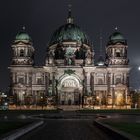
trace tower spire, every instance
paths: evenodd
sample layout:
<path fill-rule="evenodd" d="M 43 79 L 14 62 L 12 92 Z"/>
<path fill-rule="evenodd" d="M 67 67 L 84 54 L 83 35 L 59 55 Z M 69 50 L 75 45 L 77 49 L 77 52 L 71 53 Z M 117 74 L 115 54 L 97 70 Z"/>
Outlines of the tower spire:
<path fill-rule="evenodd" d="M 100 30 L 100 55 L 98 60 L 98 64 L 97 62 L 98 66 L 103 66 L 104 64 L 104 59 L 102 55 L 102 43 L 103 45 L 102 40 L 103 40 L 102 35 L 102 30 Z"/>
<path fill-rule="evenodd" d="M 73 24 L 73 20 L 72 16 L 71 12 L 72 14 L 71 10 L 72 11 L 71 9 L 72 5 L 70 3 L 68 6 L 68 12 L 67 23 L 72 24 Z"/>
<path fill-rule="evenodd" d="M 118 31 L 118 27 L 116 25 L 115 30 L 116 31 Z"/>
<path fill-rule="evenodd" d="M 26 27 L 24 26 L 23 25 L 20 31 L 20 32 L 24 32 L 25 34 L 26 30 Z"/>
<path fill-rule="evenodd" d="M 102 47 L 103 41 L 102 34 L 102 30 L 100 30 L 100 56 L 102 56 Z"/>
<path fill-rule="evenodd" d="M 26 29 L 25 25 L 24 27 L 23 25 L 22 30 L 25 31 Z"/>

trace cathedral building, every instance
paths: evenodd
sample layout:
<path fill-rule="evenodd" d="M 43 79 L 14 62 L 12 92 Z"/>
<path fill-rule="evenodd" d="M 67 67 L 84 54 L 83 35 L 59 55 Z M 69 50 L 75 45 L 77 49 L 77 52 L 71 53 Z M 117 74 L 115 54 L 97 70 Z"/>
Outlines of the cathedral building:
<path fill-rule="evenodd" d="M 10 80 L 11 78 L 10 89 L 11 93 L 16 101 L 16 103 L 25 104 L 28 102 L 33 105 L 35 104 L 39 104 L 43 101 L 44 104 L 51 105 L 58 105 L 63 106 L 67 105 L 71 106 L 71 105 L 75 106 L 80 104 L 86 107 L 103 107 L 107 108 L 111 107 L 116 108 L 121 106 L 125 107 L 130 106 L 129 83 L 129 74 L 130 68 L 128 63 L 127 52 L 128 47 L 127 45 L 127 41 L 121 33 L 116 30 L 115 32 L 111 34 L 108 40 L 105 50 L 105 58 L 100 57 L 97 64 L 94 63 L 95 59 L 94 58 L 94 46 L 92 46 L 86 34 L 75 24 L 71 15 L 71 9 L 69 12 L 66 23 L 60 27 L 54 32 L 47 48 L 46 57 L 44 61 L 44 66 L 35 66 L 34 61 L 34 55 L 35 51 L 31 37 L 24 30 L 18 33 L 15 38 L 13 42 L 11 47 L 12 51 L 12 56 L 10 68 Z"/>

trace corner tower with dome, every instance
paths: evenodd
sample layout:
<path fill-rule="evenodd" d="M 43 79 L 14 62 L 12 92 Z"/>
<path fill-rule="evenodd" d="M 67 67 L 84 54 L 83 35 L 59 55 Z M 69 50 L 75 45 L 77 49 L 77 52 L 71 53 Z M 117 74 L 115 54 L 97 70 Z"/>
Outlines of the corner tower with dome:
<path fill-rule="evenodd" d="M 18 33 L 12 45 L 12 59 L 10 67 L 9 66 L 11 79 L 10 90 L 11 95 L 16 99 L 16 103 L 23 105 L 30 105 L 33 109 L 34 105 L 36 106 L 54 106 L 61 107 L 66 109 L 69 108 L 75 108 L 75 109 L 81 105 L 81 107 L 104 108 L 126 108 L 130 107 L 129 82 L 129 73 L 130 69 L 128 64 L 129 62 L 127 56 L 127 41 L 120 32 L 115 31 L 110 37 L 106 47 L 105 58 L 100 60 L 97 64 L 98 65 L 94 64 L 94 46 L 92 46 L 88 37 L 75 23 L 71 15 L 71 10 L 70 10 L 65 24 L 61 26 L 53 33 L 48 46 L 47 47 L 46 57 L 44 66 L 40 67 L 34 65 L 34 50 L 32 40 L 30 36 L 24 30 Z"/>

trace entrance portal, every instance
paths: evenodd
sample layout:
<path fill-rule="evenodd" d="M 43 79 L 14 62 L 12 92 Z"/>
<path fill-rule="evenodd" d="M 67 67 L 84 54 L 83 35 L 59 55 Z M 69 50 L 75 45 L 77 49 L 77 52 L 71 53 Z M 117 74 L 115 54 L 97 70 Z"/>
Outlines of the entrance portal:
<path fill-rule="evenodd" d="M 62 78 L 58 86 L 58 101 L 59 99 L 58 103 L 61 105 L 78 105 L 81 99 L 78 98 L 82 96 L 78 96 L 82 93 L 82 86 L 79 81 L 80 81 L 77 77 L 70 75 L 72 76 L 67 76 L 69 75 L 65 76 L 66 77 Z"/>
<path fill-rule="evenodd" d="M 68 100 L 68 105 L 71 105 L 71 99 Z"/>

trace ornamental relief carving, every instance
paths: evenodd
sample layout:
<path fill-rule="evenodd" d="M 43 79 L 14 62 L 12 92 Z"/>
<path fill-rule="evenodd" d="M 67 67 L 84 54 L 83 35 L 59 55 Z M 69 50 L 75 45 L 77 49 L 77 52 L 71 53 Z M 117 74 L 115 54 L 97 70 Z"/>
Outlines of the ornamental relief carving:
<path fill-rule="evenodd" d="M 20 64 L 18 65 L 27 64 L 32 64 L 34 62 L 30 59 L 15 59 L 17 60 L 12 60 L 12 64 Z"/>
<path fill-rule="evenodd" d="M 75 80 L 71 79 L 66 79 L 64 82 L 63 80 L 62 87 L 66 88 L 69 87 L 78 87 L 78 84 Z"/>
<path fill-rule="evenodd" d="M 109 64 L 120 65 L 128 64 L 129 61 L 125 59 L 126 60 L 121 60 L 123 59 L 119 60 L 110 60 Z"/>

